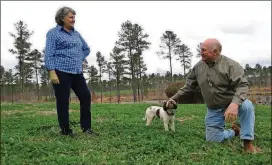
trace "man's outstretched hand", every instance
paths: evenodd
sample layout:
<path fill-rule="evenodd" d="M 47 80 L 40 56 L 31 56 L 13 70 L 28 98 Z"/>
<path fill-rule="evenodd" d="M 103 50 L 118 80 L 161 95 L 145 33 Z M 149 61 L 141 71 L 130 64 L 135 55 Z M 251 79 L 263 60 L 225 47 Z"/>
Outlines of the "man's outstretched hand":
<path fill-rule="evenodd" d="M 225 121 L 228 122 L 232 122 L 236 121 L 238 114 L 238 108 L 239 106 L 237 104 L 233 103 L 231 103 L 228 107 L 226 111 L 225 112 L 224 117 L 225 115 Z"/>

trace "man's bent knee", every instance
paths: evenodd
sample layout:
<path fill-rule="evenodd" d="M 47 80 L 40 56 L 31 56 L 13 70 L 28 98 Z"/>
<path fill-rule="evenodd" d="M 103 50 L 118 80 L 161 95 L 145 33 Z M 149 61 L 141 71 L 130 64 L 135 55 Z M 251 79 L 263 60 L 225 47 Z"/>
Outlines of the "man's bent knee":
<path fill-rule="evenodd" d="M 242 111 L 248 111 L 246 112 L 250 111 L 249 112 L 254 110 L 254 108 L 253 104 L 250 100 L 246 99 L 248 100 L 243 101 L 240 108 Z"/>

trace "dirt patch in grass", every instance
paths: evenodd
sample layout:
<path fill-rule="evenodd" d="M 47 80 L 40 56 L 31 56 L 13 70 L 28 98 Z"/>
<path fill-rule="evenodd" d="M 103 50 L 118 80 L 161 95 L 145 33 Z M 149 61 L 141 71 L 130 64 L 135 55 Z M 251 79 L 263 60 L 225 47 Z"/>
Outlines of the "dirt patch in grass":
<path fill-rule="evenodd" d="M 96 122 L 101 123 L 102 123 L 108 119 L 103 117 L 102 117 L 99 117 L 95 118 Z"/>
<path fill-rule="evenodd" d="M 25 141 L 34 142 L 39 142 L 43 141 L 47 141 L 50 139 L 43 137 L 33 137 L 28 139 Z"/>
<path fill-rule="evenodd" d="M 56 115 L 57 113 L 55 110 L 53 111 L 37 111 L 36 114 L 38 115 L 47 116 Z M 70 108 L 69 113 L 72 113 L 77 111 L 75 110 L 71 110 Z"/>
<path fill-rule="evenodd" d="M 11 111 L 1 111 L 1 116 L 7 116 L 15 114 L 20 114 L 29 113 L 33 111 L 19 110 L 13 110 Z"/>
<path fill-rule="evenodd" d="M 37 111 L 36 113 L 37 115 L 48 116 L 55 115 L 56 113 L 56 111 Z"/>
<path fill-rule="evenodd" d="M 5 116 L 16 115 L 14 114 L 18 115 L 23 114 L 36 112 L 36 115 L 48 116 L 52 115 L 56 115 L 56 111 L 54 110 L 41 111 L 37 111 L 33 110 L 34 111 L 24 110 L 14 110 L 10 111 L 1 111 L 1 116 Z M 76 112 L 78 111 L 70 109 L 69 112 L 71 113 Z"/>
<path fill-rule="evenodd" d="M 180 121 L 182 123 L 187 120 L 191 120 L 197 117 L 193 115 L 194 116 L 188 117 L 184 117 L 176 118 L 176 120 Z"/>

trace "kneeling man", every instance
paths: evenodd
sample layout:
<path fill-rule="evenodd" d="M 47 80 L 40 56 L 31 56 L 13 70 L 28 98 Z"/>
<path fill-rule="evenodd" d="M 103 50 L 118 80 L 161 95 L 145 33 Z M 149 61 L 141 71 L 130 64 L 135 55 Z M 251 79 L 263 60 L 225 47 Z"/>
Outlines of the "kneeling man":
<path fill-rule="evenodd" d="M 235 61 L 221 54 L 222 46 L 217 39 L 206 39 L 201 46 L 201 54 L 202 60 L 197 63 L 193 68 L 187 79 L 186 84 L 171 98 L 177 102 L 181 96 L 193 90 L 198 86 L 200 87 L 202 95 L 207 106 L 207 113 L 205 118 L 206 132 L 206 141 L 222 142 L 225 139 L 231 138 L 238 135 L 244 142 L 244 151 L 252 153 L 256 152 L 252 142 L 254 139 L 254 131 L 255 117 L 254 108 L 252 102 L 246 98 L 249 92 L 249 83 L 245 77 L 243 68 Z M 224 130 L 225 122 L 232 122 L 232 129 Z M 233 123 L 239 117 L 241 127 L 237 124 Z"/>

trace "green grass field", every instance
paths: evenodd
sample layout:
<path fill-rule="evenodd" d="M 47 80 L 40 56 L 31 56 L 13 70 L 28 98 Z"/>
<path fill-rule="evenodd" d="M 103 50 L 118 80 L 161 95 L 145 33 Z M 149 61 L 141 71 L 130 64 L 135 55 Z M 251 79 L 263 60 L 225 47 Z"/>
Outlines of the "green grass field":
<path fill-rule="evenodd" d="M 152 123 L 151 127 L 147 128 L 143 119 L 145 110 L 150 104 L 96 104 L 92 106 L 93 129 L 101 134 L 97 137 L 91 137 L 83 134 L 80 129 L 79 120 L 79 103 L 74 103 L 70 105 L 70 119 L 73 130 L 78 134 L 75 138 L 61 136 L 58 128 L 54 103 L 42 104 L 1 104 L 1 165 L 89 165 L 93 165 L 97 164 L 102 165 L 118 165 L 122 164 L 127 165 L 185 165 L 189 164 L 204 165 L 267 165 L 271 164 L 271 106 L 256 106 L 256 128 L 255 126 L 256 139 L 253 143 L 262 149 L 262 153 L 252 155 L 244 153 L 242 147 L 242 142 L 237 137 L 222 143 L 211 143 L 205 141 L 205 134 L 204 119 L 206 111 L 204 105 L 179 105 L 176 115 L 176 133 L 165 132 L 161 121 L 157 119 Z M 185 120 L 181 123 L 179 119 Z"/>

